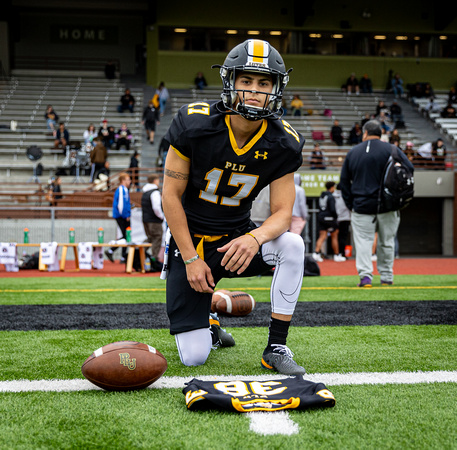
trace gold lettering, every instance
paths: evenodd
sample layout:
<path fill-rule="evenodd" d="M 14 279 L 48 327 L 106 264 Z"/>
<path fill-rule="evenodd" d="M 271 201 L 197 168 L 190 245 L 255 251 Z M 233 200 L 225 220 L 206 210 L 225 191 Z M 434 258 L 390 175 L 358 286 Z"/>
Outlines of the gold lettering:
<path fill-rule="evenodd" d="M 130 354 L 128 353 L 119 353 L 120 360 L 120 364 L 126 367 L 130 370 L 135 370 L 136 366 L 136 358 L 130 358 Z"/>
<path fill-rule="evenodd" d="M 188 105 L 188 114 L 190 115 L 195 113 L 199 114 L 208 115 L 210 114 L 210 106 L 208 103 L 204 102 L 197 102 Z"/>

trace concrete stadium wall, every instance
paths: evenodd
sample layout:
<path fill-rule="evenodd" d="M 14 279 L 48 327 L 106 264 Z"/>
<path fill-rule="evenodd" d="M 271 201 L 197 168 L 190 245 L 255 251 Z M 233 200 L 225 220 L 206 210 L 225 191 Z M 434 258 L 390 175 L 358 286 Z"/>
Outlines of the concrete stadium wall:
<path fill-rule="evenodd" d="M 365 72 L 371 78 L 375 89 L 385 89 L 389 70 L 400 74 L 404 82 L 405 88 L 407 83 L 424 82 L 430 82 L 434 89 L 448 91 L 450 87 L 457 82 L 456 59 L 421 58 L 423 59 L 407 58 L 347 56 L 291 55 L 283 55 L 285 63 L 287 68 L 293 68 L 290 78 L 289 87 L 339 88 L 353 71 L 359 79 Z M 217 87 L 221 86 L 219 71 L 210 67 L 214 64 L 222 64 L 226 56 L 226 52 L 201 52 L 157 51 L 157 58 L 148 58 L 147 65 L 147 83 L 156 87 L 160 81 L 164 81 L 169 88 L 188 88 L 193 86 L 193 81 L 197 72 L 202 71 L 209 85 Z M 148 41 L 148 53 L 153 51 L 155 39 L 152 35 Z"/>

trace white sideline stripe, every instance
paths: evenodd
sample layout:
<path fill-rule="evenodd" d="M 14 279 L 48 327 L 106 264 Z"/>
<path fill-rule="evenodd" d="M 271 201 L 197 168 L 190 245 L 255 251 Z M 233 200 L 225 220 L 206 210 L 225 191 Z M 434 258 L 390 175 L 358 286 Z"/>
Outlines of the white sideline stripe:
<path fill-rule="evenodd" d="M 306 374 L 304 378 L 311 381 L 324 383 L 329 389 L 331 386 L 342 385 L 383 384 L 410 384 L 421 383 L 452 382 L 457 383 L 457 371 L 418 371 L 416 372 L 368 372 L 339 374 L 339 373 Z M 64 380 L 54 379 L 52 380 L 26 380 L 0 381 L 0 392 L 30 392 L 39 391 L 62 392 L 93 390 L 102 390 L 85 379 L 74 379 Z M 222 380 L 247 380 L 262 381 L 274 379 L 283 379 L 288 377 L 277 375 L 270 376 L 266 375 L 257 376 L 235 375 L 219 375 L 217 376 L 197 376 L 197 378 L 205 381 Z M 185 383 L 190 381 L 192 377 L 162 377 L 149 387 L 153 389 L 172 388 L 183 388 Z"/>

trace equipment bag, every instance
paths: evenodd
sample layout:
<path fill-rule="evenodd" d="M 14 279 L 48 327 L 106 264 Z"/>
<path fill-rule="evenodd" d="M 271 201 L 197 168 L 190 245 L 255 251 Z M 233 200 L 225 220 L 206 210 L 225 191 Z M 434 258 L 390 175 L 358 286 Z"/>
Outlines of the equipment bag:
<path fill-rule="evenodd" d="M 395 145 L 391 145 L 392 149 L 391 155 L 388 160 L 383 174 L 382 183 L 379 193 L 378 204 L 378 213 L 400 210 L 406 208 L 410 203 L 414 195 L 414 169 L 409 167 L 401 157 L 398 149 Z"/>

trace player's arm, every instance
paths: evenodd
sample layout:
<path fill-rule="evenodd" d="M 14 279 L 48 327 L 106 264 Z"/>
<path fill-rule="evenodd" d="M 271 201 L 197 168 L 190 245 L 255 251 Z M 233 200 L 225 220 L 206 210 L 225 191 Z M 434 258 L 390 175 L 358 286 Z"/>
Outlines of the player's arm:
<path fill-rule="evenodd" d="M 187 261 L 197 255 L 189 230 L 186 216 L 182 204 L 182 197 L 184 193 L 188 182 L 190 169 L 190 162 L 180 157 L 170 146 L 167 156 L 165 166 L 162 198 L 163 210 L 172 235 L 179 249 L 183 261 Z M 192 288 L 199 292 L 213 292 L 214 282 L 210 269 L 204 261 L 198 259 L 186 266 L 187 276 L 189 282 Z"/>
<path fill-rule="evenodd" d="M 270 184 L 270 206 L 271 214 L 260 227 L 253 230 L 250 234 L 242 236 L 233 240 L 218 250 L 226 253 L 223 258 L 221 264 L 228 270 L 241 274 L 249 265 L 252 259 L 259 250 L 259 246 L 276 238 L 288 230 L 290 226 L 292 214 L 292 210 L 295 199 L 295 189 L 293 173 L 284 175 Z"/>
<path fill-rule="evenodd" d="M 270 241 L 287 231 L 290 227 L 292 215 L 292 211 L 295 200 L 295 193 L 294 174 L 290 173 L 274 181 L 270 185 L 270 206 L 271 214 L 260 227 L 254 230 L 253 234 L 260 237 L 262 243 Z"/>

